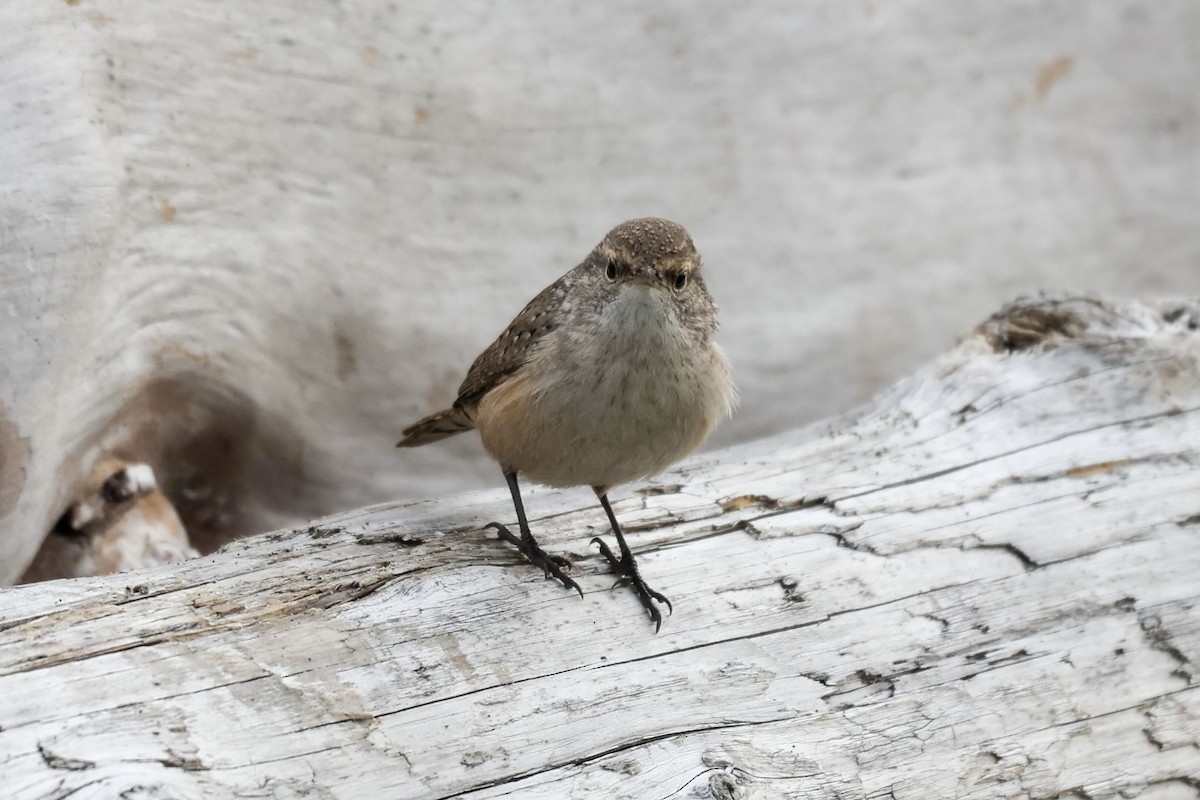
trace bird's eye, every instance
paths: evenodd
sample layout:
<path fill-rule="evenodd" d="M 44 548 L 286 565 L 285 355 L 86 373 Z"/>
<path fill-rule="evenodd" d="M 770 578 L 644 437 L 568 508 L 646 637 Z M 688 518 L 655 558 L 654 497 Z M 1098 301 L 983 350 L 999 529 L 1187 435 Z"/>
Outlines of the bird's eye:
<path fill-rule="evenodd" d="M 605 275 L 610 280 L 616 280 L 618 273 L 618 265 L 614 259 L 609 259 L 606 266 Z"/>
<path fill-rule="evenodd" d="M 679 273 L 675 278 L 674 283 L 674 287 L 676 291 L 682 290 L 687 284 L 688 280 L 687 275 L 683 273 Z"/>
<path fill-rule="evenodd" d="M 101 487 L 101 494 L 105 502 L 114 505 L 121 503 L 132 498 L 133 494 L 126 471 L 121 469 L 106 480 Z"/>

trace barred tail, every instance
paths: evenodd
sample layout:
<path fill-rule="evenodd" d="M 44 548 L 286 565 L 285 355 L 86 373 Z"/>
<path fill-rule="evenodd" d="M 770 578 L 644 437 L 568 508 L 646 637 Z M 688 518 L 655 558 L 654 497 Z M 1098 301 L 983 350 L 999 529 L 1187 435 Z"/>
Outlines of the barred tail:
<path fill-rule="evenodd" d="M 453 407 L 426 417 L 403 430 L 403 439 L 397 443 L 397 447 L 409 447 L 425 445 L 474 428 L 474 423 L 462 409 Z"/>

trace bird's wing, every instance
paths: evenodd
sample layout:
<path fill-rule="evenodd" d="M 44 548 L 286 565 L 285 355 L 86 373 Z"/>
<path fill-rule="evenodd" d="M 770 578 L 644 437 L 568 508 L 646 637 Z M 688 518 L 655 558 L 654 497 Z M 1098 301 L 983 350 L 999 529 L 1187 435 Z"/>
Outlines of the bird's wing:
<path fill-rule="evenodd" d="M 455 407 L 468 408 L 478 404 L 485 394 L 495 388 L 529 360 L 534 352 L 534 346 L 558 324 L 562 298 L 566 290 L 564 280 L 560 279 L 543 290 L 519 313 L 505 330 L 474 362 L 460 387 Z"/>

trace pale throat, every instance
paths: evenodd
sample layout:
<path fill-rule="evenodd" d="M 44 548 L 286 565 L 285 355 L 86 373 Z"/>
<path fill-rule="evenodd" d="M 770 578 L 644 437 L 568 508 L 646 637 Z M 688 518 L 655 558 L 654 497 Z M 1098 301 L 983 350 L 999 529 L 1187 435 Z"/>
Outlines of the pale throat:
<path fill-rule="evenodd" d="M 677 346 L 685 339 L 691 339 L 693 334 L 682 325 L 671 298 L 665 297 L 661 289 L 642 285 L 627 284 L 619 287 L 616 294 L 595 319 L 595 323 L 605 337 L 611 337 L 617 348 L 630 348 L 624 352 L 646 355 L 646 351 L 659 349 L 669 342 Z"/>

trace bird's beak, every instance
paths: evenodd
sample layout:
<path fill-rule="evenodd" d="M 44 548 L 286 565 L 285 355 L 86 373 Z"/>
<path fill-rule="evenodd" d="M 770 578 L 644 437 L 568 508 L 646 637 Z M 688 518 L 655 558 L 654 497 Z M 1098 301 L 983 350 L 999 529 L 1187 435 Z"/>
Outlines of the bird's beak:
<path fill-rule="evenodd" d="M 650 286 L 655 285 L 658 281 L 659 276 L 656 269 L 652 267 L 646 267 L 632 274 L 630 279 L 632 283 Z"/>

